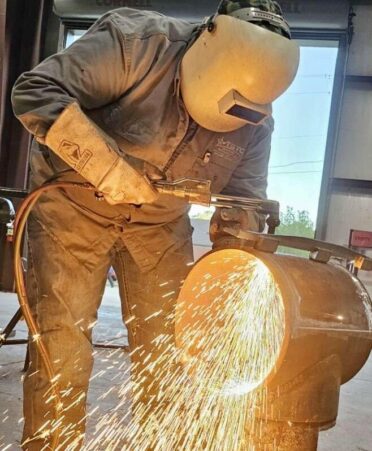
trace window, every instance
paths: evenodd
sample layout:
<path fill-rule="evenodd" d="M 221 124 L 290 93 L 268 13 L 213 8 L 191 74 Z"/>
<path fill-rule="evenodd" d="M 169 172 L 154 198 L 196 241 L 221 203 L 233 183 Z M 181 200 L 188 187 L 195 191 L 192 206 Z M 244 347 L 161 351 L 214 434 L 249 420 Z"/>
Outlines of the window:
<path fill-rule="evenodd" d="M 300 41 L 301 49 L 301 55 L 299 71 L 294 82 L 285 94 L 274 103 L 275 130 L 273 135 L 268 182 L 268 197 L 279 201 L 281 205 L 282 219 L 281 233 L 313 237 L 317 218 L 319 200 L 328 130 L 338 48 L 338 41 Z"/>
<path fill-rule="evenodd" d="M 65 48 L 69 47 L 70 45 L 78 39 L 84 34 L 86 30 L 78 29 L 68 29 L 67 31 L 65 44 Z"/>

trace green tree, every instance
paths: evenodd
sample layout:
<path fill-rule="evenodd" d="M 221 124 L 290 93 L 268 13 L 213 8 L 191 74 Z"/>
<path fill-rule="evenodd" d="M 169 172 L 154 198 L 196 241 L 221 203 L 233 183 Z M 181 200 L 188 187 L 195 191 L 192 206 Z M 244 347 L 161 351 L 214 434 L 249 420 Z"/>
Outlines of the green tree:
<path fill-rule="evenodd" d="M 190 215 L 191 218 L 194 219 L 210 220 L 215 210 L 212 206 L 212 208 L 208 207 L 204 207 L 206 208 L 201 209 L 196 212 L 191 212 Z"/>
<path fill-rule="evenodd" d="M 299 236 L 300 237 L 314 238 L 315 232 L 314 224 L 311 219 L 308 211 L 304 210 L 298 211 L 300 210 L 295 211 L 293 207 L 287 207 L 287 210 L 280 215 L 281 225 L 276 229 L 276 234 L 281 235 Z M 288 248 L 281 248 L 280 251 L 289 254 L 301 256 L 307 256 L 309 252 Z"/>

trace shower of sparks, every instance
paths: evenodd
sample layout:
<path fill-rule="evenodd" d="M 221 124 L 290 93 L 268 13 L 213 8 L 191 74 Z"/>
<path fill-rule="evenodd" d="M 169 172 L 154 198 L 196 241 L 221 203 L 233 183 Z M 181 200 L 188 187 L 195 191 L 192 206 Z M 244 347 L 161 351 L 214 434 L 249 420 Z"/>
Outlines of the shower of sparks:
<path fill-rule="evenodd" d="M 261 261 L 245 252 L 218 255 L 219 251 L 204 258 L 204 273 L 198 272 L 197 265 L 186 280 L 179 299 L 176 315 L 176 344 L 173 335 L 162 334 L 153 339 L 154 353 L 146 353 L 144 346 L 139 346 L 129 354 L 134 359 L 130 370 L 135 376 L 129 384 L 129 367 L 118 358 L 118 351 L 110 352 L 105 361 L 105 369 L 92 376 L 90 381 L 107 376 L 107 370 L 114 365 L 126 381 L 118 388 L 118 403 L 112 410 L 101 416 L 96 424 L 93 437 L 88 437 L 84 449 L 93 450 L 168 451 L 181 450 L 190 451 L 207 450 L 230 451 L 253 450 L 247 429 L 265 402 L 264 382 L 275 368 L 283 344 L 285 329 L 284 306 L 279 289 L 270 271 Z M 66 386 L 61 392 L 62 405 L 58 406 L 60 413 L 58 421 L 47 420 L 30 441 L 52 437 L 58 430 L 60 435 L 58 450 L 81 450 L 83 424 L 86 419 L 99 416 L 99 406 L 95 406 L 79 423 L 69 424 L 67 420 L 71 411 L 85 402 L 85 393 Z M 145 320 L 164 321 L 163 312 L 157 311 Z M 54 397 L 51 389 L 45 396 L 46 402 L 53 404 Z M 114 389 L 110 388 L 98 398 L 98 403 L 106 398 Z M 164 285 L 166 298 L 176 294 Z M 155 385 L 150 403 L 143 401 Z M 167 316 L 168 325 L 174 325 L 175 316 Z M 54 380 L 57 384 L 61 374 L 56 374 Z M 129 399 L 132 399 L 132 409 L 128 409 Z"/>
<path fill-rule="evenodd" d="M 200 278 L 199 282 L 193 281 L 192 299 L 183 298 L 177 309 L 177 348 L 171 336 L 163 335 L 155 338 L 155 344 L 163 350 L 155 362 L 150 354 L 144 359 L 145 369 L 140 371 L 132 387 L 125 383 L 120 390 L 120 398 L 124 404 L 132 394 L 133 404 L 132 414 L 120 415 L 120 404 L 97 423 L 94 437 L 86 444 L 86 449 L 129 449 L 135 451 L 150 449 L 155 451 L 192 450 L 248 450 L 251 446 L 246 428 L 264 402 L 265 394 L 262 384 L 275 367 L 284 338 L 284 307 L 280 292 L 270 272 L 262 262 L 251 256 L 238 261 L 225 258 L 221 261 L 209 260 L 211 271 Z M 143 404 L 142 400 L 147 371 L 151 372 L 156 367 L 156 377 L 160 382 L 160 388 L 153 404 Z M 221 276 L 221 266 L 228 269 Z M 220 269 L 214 274 L 213 265 Z"/>

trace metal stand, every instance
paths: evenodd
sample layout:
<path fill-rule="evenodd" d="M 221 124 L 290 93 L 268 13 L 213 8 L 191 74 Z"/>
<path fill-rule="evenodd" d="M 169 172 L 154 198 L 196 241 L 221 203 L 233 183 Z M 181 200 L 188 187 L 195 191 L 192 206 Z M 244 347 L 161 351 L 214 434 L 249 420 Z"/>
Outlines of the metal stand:
<path fill-rule="evenodd" d="M 13 345 L 28 344 L 28 339 L 9 339 L 12 335 L 13 330 L 22 317 L 22 312 L 20 307 L 15 314 L 11 319 L 3 331 L 0 336 L 0 347 L 8 345 Z M 29 364 L 29 351 L 27 345 L 27 348 L 24 366 L 22 371 L 25 372 L 27 371 Z"/>
<path fill-rule="evenodd" d="M 12 335 L 13 329 L 14 329 L 16 325 L 22 317 L 22 313 L 21 309 L 18 309 L 18 310 L 12 318 L 4 329 L 0 336 L 0 347 L 7 345 L 26 344 L 27 344 L 28 340 L 26 339 L 7 339 Z"/>

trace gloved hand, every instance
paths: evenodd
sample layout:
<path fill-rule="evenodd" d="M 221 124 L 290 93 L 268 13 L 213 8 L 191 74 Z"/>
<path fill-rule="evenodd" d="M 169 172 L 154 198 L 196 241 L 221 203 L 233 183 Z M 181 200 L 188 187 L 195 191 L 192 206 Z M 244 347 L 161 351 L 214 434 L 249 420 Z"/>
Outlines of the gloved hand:
<path fill-rule="evenodd" d="M 232 236 L 224 230 L 225 227 L 232 228 L 238 232 L 240 230 L 256 232 L 262 231 L 264 227 L 264 218 L 255 212 L 242 209 L 243 208 L 217 208 L 211 219 L 209 232 L 211 241 L 215 243 L 219 238 Z"/>
<path fill-rule="evenodd" d="M 123 203 L 136 204 L 152 203 L 157 199 L 159 194 L 149 181 L 131 166 L 120 153 L 115 141 L 108 136 L 84 114 L 77 103 L 73 103 L 66 108 L 52 125 L 47 134 L 44 141 L 46 145 L 77 172 L 81 175 L 101 192 L 108 203 L 113 204 Z"/>

